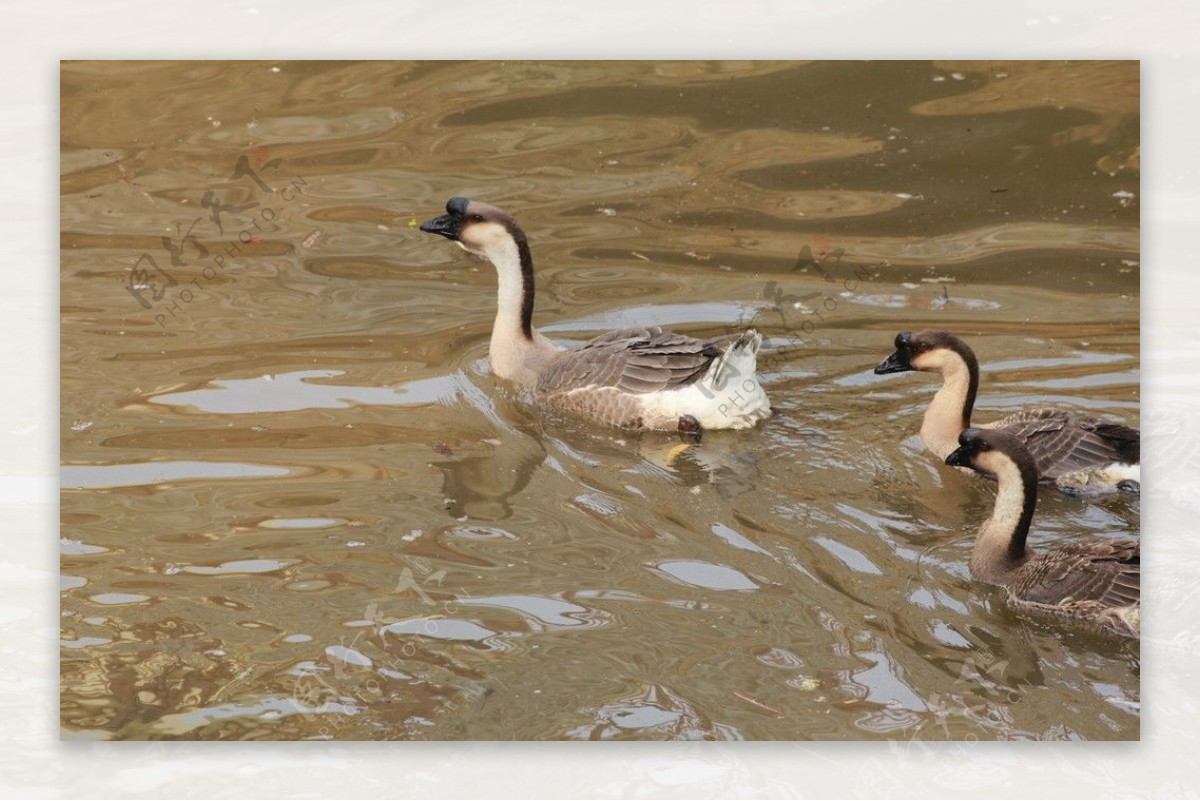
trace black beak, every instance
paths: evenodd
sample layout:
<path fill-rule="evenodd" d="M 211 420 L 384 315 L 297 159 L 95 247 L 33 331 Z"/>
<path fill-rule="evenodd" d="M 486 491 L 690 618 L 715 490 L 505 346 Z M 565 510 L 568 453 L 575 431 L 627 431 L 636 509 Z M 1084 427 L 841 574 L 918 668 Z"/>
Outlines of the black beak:
<path fill-rule="evenodd" d="M 457 241 L 459 237 L 459 233 L 461 229 L 461 218 L 450 214 L 446 214 L 428 221 L 420 225 L 420 230 L 424 232 L 443 236 L 452 241 Z"/>
<path fill-rule="evenodd" d="M 913 369 L 909 361 L 908 352 L 898 349 L 874 368 L 874 373 L 878 375 L 909 371 Z"/>
<path fill-rule="evenodd" d="M 945 462 L 948 465 L 968 468 L 972 468 L 970 456 L 967 446 L 960 446 L 946 457 Z"/>

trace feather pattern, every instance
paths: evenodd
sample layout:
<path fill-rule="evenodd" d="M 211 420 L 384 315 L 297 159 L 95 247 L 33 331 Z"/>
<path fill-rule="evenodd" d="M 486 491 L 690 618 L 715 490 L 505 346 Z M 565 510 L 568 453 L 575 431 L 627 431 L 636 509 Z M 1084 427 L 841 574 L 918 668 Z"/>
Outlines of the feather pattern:
<path fill-rule="evenodd" d="M 1140 433 L 1135 429 L 1071 411 L 1045 408 L 1039 408 L 1020 412 L 979 427 L 989 429 L 1002 429 L 1019 437 L 1034 460 L 1041 480 L 1053 480 L 1070 473 L 1116 463 L 1140 464 Z"/>
<path fill-rule="evenodd" d="M 610 424 L 628 428 L 676 429 L 681 415 L 690 415 L 705 428 L 745 428 L 766 417 L 770 410 L 766 397 L 753 375 L 755 357 L 762 337 L 752 330 L 739 335 L 700 339 L 655 328 L 636 328 L 610 332 L 592 340 L 577 349 L 562 352 L 545 368 L 534 389 L 545 404 L 591 416 Z M 728 391 L 729 379 L 742 376 L 740 391 Z"/>
<path fill-rule="evenodd" d="M 1007 591 L 1010 605 L 1075 618 L 1095 618 L 1103 625 L 1137 635 L 1136 631 L 1123 622 L 1126 616 L 1108 614 L 1109 610 L 1128 608 L 1140 605 L 1140 543 L 1129 540 L 1108 540 L 1073 544 L 1033 557 L 1015 572 Z"/>
<path fill-rule="evenodd" d="M 547 395 L 589 387 L 612 388 L 635 394 L 656 392 L 683 387 L 700 379 L 711 365 L 723 352 L 722 344 L 728 345 L 728 337 L 703 340 L 671 332 L 665 332 L 656 327 L 625 329 L 604 334 L 588 342 L 578 349 L 567 351 L 553 361 L 539 379 L 536 391 Z"/>

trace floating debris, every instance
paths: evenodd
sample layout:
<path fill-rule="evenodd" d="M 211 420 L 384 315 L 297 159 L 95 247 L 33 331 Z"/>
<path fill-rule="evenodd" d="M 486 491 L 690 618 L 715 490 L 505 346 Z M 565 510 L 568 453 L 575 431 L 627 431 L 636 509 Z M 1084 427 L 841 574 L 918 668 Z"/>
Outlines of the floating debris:
<path fill-rule="evenodd" d="M 987 300 L 972 298 L 950 297 L 943 286 L 943 293 L 926 302 L 920 295 L 898 294 L 868 294 L 842 293 L 841 297 L 851 304 L 880 308 L 915 308 L 923 306 L 934 312 L 949 308 L 971 311 L 989 311 L 1001 308 L 1001 304 Z"/>
<path fill-rule="evenodd" d="M 948 293 L 947 287 L 943 284 L 941 294 L 937 296 L 930 302 L 930 310 L 940 310 L 944 308 L 949 304 L 950 300 Z"/>
<path fill-rule="evenodd" d="M 777 717 L 783 717 L 783 712 L 767 705 L 755 699 L 734 690 L 733 695 L 746 702 L 770 713 Z"/>

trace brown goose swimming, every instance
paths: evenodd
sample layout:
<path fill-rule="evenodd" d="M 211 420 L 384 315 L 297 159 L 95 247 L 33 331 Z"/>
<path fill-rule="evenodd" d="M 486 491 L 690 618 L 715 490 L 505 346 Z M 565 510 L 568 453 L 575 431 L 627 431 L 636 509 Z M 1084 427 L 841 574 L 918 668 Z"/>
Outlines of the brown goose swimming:
<path fill-rule="evenodd" d="M 1002 429 L 1016 435 L 1033 458 L 1039 480 L 1055 483 L 1058 488 L 1069 493 L 1139 492 L 1140 485 L 1140 432 L 1134 428 L 1067 410 L 1035 407 L 978 427 L 985 429 Z M 943 459 L 956 447 L 958 434 L 972 425 L 971 418 L 979 381 L 979 364 L 973 352 L 961 339 L 945 331 L 929 330 L 916 333 L 902 332 L 895 339 L 895 352 L 873 369 L 876 374 L 910 371 L 940 372 L 944 380 L 925 413 L 919 436 L 927 449 Z"/>
<path fill-rule="evenodd" d="M 533 391 L 539 403 L 582 414 L 621 428 L 696 431 L 704 429 L 748 429 L 771 414 L 768 399 L 756 377 L 756 357 L 763 338 L 755 330 L 703 340 L 653 327 L 621 329 L 604 334 L 571 351 L 557 346 L 533 327 L 534 281 L 532 258 L 526 236 L 511 216 L 495 206 L 455 196 L 448 201 L 445 214 L 420 225 L 422 231 L 443 236 L 494 265 L 499 279 L 498 304 L 488 355 L 495 374 Z"/>
<path fill-rule="evenodd" d="M 959 447 L 946 457 L 946 464 L 984 471 L 998 479 L 998 493 L 992 515 L 979 530 L 969 563 L 972 576 L 980 581 L 1006 588 L 1006 601 L 1016 609 L 1073 618 L 1125 636 L 1138 637 L 1140 629 L 1140 544 L 1131 540 L 1095 540 L 1069 544 L 1044 553 L 1032 554 L 1026 549 L 1026 541 L 1037 500 L 1037 474 L 1033 459 L 1018 437 L 1006 431 L 968 428 L 958 436 Z"/>

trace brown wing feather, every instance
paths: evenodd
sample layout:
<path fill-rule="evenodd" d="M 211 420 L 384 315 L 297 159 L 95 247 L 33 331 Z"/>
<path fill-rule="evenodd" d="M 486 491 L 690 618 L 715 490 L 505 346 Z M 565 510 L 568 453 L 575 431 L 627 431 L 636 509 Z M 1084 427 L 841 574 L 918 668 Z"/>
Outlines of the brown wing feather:
<path fill-rule="evenodd" d="M 1034 557 L 1020 568 L 1010 589 L 1017 600 L 1047 606 L 1087 604 L 1104 608 L 1122 607 L 1138 603 L 1140 599 L 1140 544 L 1135 541 L 1097 541 L 1071 545 Z"/>
<path fill-rule="evenodd" d="M 590 348 L 602 346 L 614 342 L 619 342 L 627 340 L 633 340 L 646 338 L 663 333 L 661 327 L 634 327 L 613 330 L 597 336 L 574 350 L 579 351 Z"/>
<path fill-rule="evenodd" d="M 584 388 L 609 388 L 635 394 L 640 394 L 678 388 L 691 384 L 703 376 L 711 364 L 725 350 L 721 346 L 732 338 L 727 336 L 704 340 L 655 328 L 631 328 L 606 333 L 588 342 L 578 349 L 565 352 L 553 361 L 539 379 L 537 388 L 539 392 L 550 394 Z"/>
<path fill-rule="evenodd" d="M 984 426 L 989 429 L 1002 429 L 1014 434 L 1023 442 L 1034 459 L 1041 479 L 1051 479 L 1080 470 L 1108 465 L 1114 462 L 1135 463 L 1140 462 L 1140 434 L 1136 429 L 1069 411 L 1050 409 L 1037 409 L 1018 413 Z"/>

